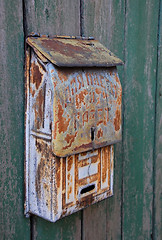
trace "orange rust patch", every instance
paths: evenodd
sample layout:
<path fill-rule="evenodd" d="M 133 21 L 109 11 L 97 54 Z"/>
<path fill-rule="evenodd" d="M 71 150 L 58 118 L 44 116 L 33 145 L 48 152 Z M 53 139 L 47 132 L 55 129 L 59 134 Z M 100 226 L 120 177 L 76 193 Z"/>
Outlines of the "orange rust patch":
<path fill-rule="evenodd" d="M 102 121 L 97 122 L 97 126 L 99 126 L 102 122 L 106 127 L 106 121 L 104 120 L 100 120 Z"/>
<path fill-rule="evenodd" d="M 108 148 L 106 147 L 105 146 L 102 150 L 103 155 L 102 153 L 102 160 L 101 158 L 102 164 L 102 182 L 104 183 L 106 180 L 108 168 Z"/>
<path fill-rule="evenodd" d="M 30 91 L 32 95 L 33 98 L 35 94 L 35 90 L 32 91 L 32 88 L 30 88 Z"/>
<path fill-rule="evenodd" d="M 79 94 L 76 95 L 76 108 L 81 108 L 82 102 L 85 106 L 85 96 L 88 95 L 88 91 L 86 90 L 81 91 Z"/>
<path fill-rule="evenodd" d="M 106 98 L 106 94 L 107 93 L 103 92 L 103 98 Z"/>
<path fill-rule="evenodd" d="M 69 158 L 68 156 L 66 160 L 68 161 L 68 165 L 67 163 L 68 167 L 67 165 L 67 170 L 69 173 L 73 165 L 73 156 L 69 156 Z"/>
<path fill-rule="evenodd" d="M 114 122 L 116 132 L 117 131 L 120 129 L 121 121 L 121 112 L 118 108 L 116 111 Z"/>
<path fill-rule="evenodd" d="M 85 74 L 87 81 L 87 85 L 89 86 L 90 85 L 88 77 L 88 75 L 91 75 L 86 72 Z"/>
<path fill-rule="evenodd" d="M 91 51 L 87 48 L 83 49 L 85 48 L 79 46 L 75 46 L 71 44 L 67 43 L 66 44 L 61 42 L 56 39 L 55 40 L 51 39 L 52 40 L 48 39 L 49 40 L 44 39 L 42 41 L 41 39 L 42 46 L 46 48 L 49 51 L 55 51 L 63 55 L 68 56 L 75 57 L 77 53 L 78 54 L 81 54 L 79 53 L 83 54 L 84 53 L 88 58 L 88 51 Z M 79 57 L 78 60 L 79 62 Z"/>
<path fill-rule="evenodd" d="M 65 138 L 66 142 L 69 143 L 67 146 L 63 147 L 63 149 L 67 149 L 67 148 L 71 147 L 71 146 L 74 141 L 77 134 L 77 133 L 76 131 L 75 135 L 73 135 L 67 134 Z"/>
<path fill-rule="evenodd" d="M 31 81 L 34 85 L 35 83 L 36 89 L 38 89 L 42 80 L 43 73 L 42 75 L 41 71 L 40 73 L 39 66 L 34 63 L 32 63 L 31 66 Z"/>
<path fill-rule="evenodd" d="M 119 96 L 118 94 L 117 103 L 119 105 L 121 105 L 122 96 L 122 92 L 121 90 Z"/>
<path fill-rule="evenodd" d="M 111 160 L 111 146 L 107 146 L 108 150 L 108 186 L 110 189 L 110 184 L 111 170 L 110 166 Z"/>
<path fill-rule="evenodd" d="M 66 194 L 69 196 L 67 196 L 69 200 L 70 196 L 71 192 L 72 194 L 72 186 L 70 186 L 69 189 L 68 193 Z"/>
<path fill-rule="evenodd" d="M 77 147 L 76 146 L 74 150 L 76 151 L 81 149 L 85 149 L 92 148 L 92 143 L 87 143 L 89 144 L 82 144 L 81 146 Z"/>
<path fill-rule="evenodd" d="M 44 115 L 44 90 L 42 89 L 41 88 L 36 99 L 36 101 L 34 105 L 33 106 L 35 113 L 35 125 L 36 129 L 41 129 L 39 128 L 43 127 Z"/>
<path fill-rule="evenodd" d="M 61 104 L 58 104 L 58 118 L 59 120 L 55 123 L 59 123 L 58 124 L 59 133 L 63 132 L 64 133 L 67 129 L 69 125 L 70 119 L 71 118 L 67 118 L 67 119 L 64 117 L 63 116 L 64 111 Z"/>
<path fill-rule="evenodd" d="M 67 74 L 59 70 L 57 73 L 59 78 L 63 84 L 64 81 L 67 81 L 68 77 L 69 76 L 65 75 Z"/>
<path fill-rule="evenodd" d="M 84 127 L 84 123 L 88 122 L 88 111 L 87 111 L 83 114 L 82 119 L 83 117 L 83 125 Z"/>
<path fill-rule="evenodd" d="M 118 84 L 120 84 L 120 82 L 118 77 L 116 73 L 115 74 L 115 79 Z"/>
<path fill-rule="evenodd" d="M 97 137 L 99 138 L 103 136 L 103 130 L 100 128 L 97 133 Z"/>

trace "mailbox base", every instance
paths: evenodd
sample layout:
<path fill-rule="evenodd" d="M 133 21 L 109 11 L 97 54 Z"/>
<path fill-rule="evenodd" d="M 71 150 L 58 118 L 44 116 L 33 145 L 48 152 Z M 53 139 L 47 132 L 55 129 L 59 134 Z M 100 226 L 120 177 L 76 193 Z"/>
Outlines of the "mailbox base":
<path fill-rule="evenodd" d="M 88 206 L 113 195 L 113 145 L 112 145 L 95 150 L 69 156 L 64 158 L 60 158 L 53 155 L 51 148 L 50 143 L 32 135 L 32 145 L 36 147 L 36 151 L 33 150 L 30 157 L 28 168 L 28 173 L 26 173 L 26 184 L 28 184 L 28 192 L 26 192 L 27 197 L 25 213 L 27 214 L 31 213 L 39 216 L 52 222 L 54 222 L 65 216 L 69 215 Z"/>

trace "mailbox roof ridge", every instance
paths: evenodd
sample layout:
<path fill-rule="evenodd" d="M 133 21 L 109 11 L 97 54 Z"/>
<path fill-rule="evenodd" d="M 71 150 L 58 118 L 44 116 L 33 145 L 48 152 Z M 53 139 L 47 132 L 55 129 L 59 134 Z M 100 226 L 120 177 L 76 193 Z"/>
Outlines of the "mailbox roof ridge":
<path fill-rule="evenodd" d="M 124 63 L 109 50 L 98 41 L 91 38 L 70 38 L 56 37 L 50 38 L 45 36 L 41 37 L 37 37 L 29 36 L 26 41 L 34 50 L 38 51 L 51 62 L 55 65 L 59 67 L 110 67 L 124 64 Z"/>

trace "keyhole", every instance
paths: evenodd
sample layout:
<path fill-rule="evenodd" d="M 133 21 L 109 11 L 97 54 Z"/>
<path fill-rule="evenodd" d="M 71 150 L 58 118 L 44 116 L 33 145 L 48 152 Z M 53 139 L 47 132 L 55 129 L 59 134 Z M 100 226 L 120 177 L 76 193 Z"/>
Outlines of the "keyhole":
<path fill-rule="evenodd" d="M 93 126 L 91 129 L 91 140 L 93 141 L 95 137 L 95 128 Z"/>

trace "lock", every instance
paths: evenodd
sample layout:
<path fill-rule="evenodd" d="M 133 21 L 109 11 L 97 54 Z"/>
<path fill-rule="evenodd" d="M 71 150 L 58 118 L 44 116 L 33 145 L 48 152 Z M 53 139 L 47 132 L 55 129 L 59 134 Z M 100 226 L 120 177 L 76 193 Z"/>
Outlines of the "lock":
<path fill-rule="evenodd" d="M 121 106 L 122 90 L 117 71 L 116 66 L 122 64 L 122 61 L 100 43 L 92 38 L 84 38 L 57 36 L 50 38 L 43 36 L 29 36 L 26 41 L 26 55 L 25 74 L 26 84 L 25 135 L 25 215 L 34 214 L 50 221 L 54 222 L 63 217 L 71 214 L 79 210 L 113 195 L 113 145 L 121 140 Z"/>

